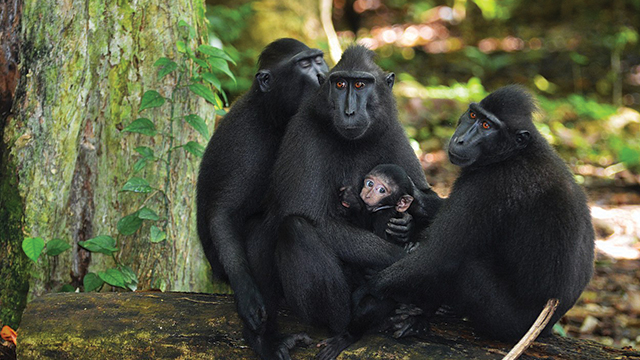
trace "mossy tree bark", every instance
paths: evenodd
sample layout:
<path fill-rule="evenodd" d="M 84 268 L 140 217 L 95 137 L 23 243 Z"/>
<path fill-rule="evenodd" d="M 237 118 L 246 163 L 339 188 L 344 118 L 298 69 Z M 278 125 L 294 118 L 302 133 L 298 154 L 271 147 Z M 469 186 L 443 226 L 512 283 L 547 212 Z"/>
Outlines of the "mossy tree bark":
<path fill-rule="evenodd" d="M 159 81 L 154 63 L 160 57 L 176 58 L 176 42 L 182 38 L 178 21 L 183 20 L 195 27 L 199 43 L 206 42 L 207 32 L 203 0 L 78 1 L 24 0 L 22 14 L 20 80 L 14 100 L 13 110 L 4 127 L 2 169 L 2 250 L 9 249 L 16 260 L 7 260 L 16 283 L 23 284 L 30 271 L 31 297 L 57 290 L 65 284 L 80 287 L 85 273 L 113 267 L 113 258 L 100 254 L 92 254 L 78 246 L 78 242 L 100 235 L 110 235 L 118 239 L 118 261 L 132 267 L 140 281 L 138 287 L 204 292 L 213 290 L 208 265 L 203 257 L 195 229 L 195 185 L 199 159 L 181 149 L 173 149 L 170 166 L 156 163 L 146 166 L 138 175 L 163 188 L 168 200 L 168 209 L 161 210 L 166 201 L 157 194 L 144 195 L 119 192 L 133 172 L 132 167 L 141 156 L 133 149 L 143 145 L 152 148 L 156 155 L 167 151 L 170 144 L 165 136 L 148 137 L 121 131 L 139 116 L 140 98 L 146 90 L 154 89 L 167 98 L 174 97 L 174 113 L 170 114 L 169 106 L 145 110 L 143 115 L 155 122 L 158 129 L 172 129 L 173 146 L 195 140 L 204 145 L 206 141 L 182 121 L 170 121 L 180 115 L 199 114 L 213 130 L 214 108 L 184 88 L 176 88 L 177 75 L 170 75 Z M 130 236 L 119 235 L 116 226 L 119 219 L 140 209 L 144 205 L 167 217 L 167 240 L 156 245 L 149 241 L 149 223 Z M 59 238 L 72 245 L 72 250 L 55 257 L 41 256 L 35 265 L 20 252 L 23 237 Z M 13 286 L 2 290 L 3 321 L 9 317 L 4 314 L 9 294 L 24 295 L 25 286 Z M 32 270 L 24 271 L 26 263 Z"/>

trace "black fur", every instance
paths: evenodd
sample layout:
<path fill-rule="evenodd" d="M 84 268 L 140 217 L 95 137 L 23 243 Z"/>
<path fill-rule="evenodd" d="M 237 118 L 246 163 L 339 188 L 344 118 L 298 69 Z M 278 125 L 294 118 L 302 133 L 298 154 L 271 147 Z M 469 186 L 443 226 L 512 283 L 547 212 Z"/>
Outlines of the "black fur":
<path fill-rule="evenodd" d="M 338 189 L 356 182 L 379 162 L 395 163 L 403 167 L 421 190 L 423 206 L 433 215 L 440 204 L 440 198 L 430 189 L 420 165 L 397 119 L 395 103 L 391 90 L 394 75 L 385 73 L 374 63 L 372 52 L 359 45 L 347 49 L 320 89 L 304 105 L 288 126 L 274 169 L 271 194 L 272 214 L 279 236 L 276 252 L 277 264 L 286 300 L 296 313 L 307 321 L 325 326 L 335 333 L 345 330 L 351 316 L 350 297 L 358 278 L 353 274 L 365 268 L 380 270 L 404 255 L 402 249 L 389 243 L 369 232 L 355 227 L 340 218 Z M 366 101 L 366 119 L 367 127 L 357 139 L 345 137 L 344 132 L 336 128 L 337 123 L 350 123 L 349 115 L 345 115 L 332 92 L 335 85 L 332 75 L 338 72 L 349 74 L 365 72 L 375 77 L 375 90 L 359 100 Z"/>
<path fill-rule="evenodd" d="M 268 188 L 269 178 L 286 125 L 297 110 L 304 97 L 319 87 L 318 75 L 323 75 L 328 69 L 319 50 L 313 49 L 294 39 L 280 39 L 267 46 L 260 56 L 258 73 L 249 92 L 239 99 L 225 117 L 208 144 L 201 163 L 197 186 L 197 227 L 204 251 L 216 277 L 229 283 L 235 294 L 238 312 L 245 326 L 245 337 L 249 344 L 263 359 L 288 358 L 287 350 L 280 346 L 280 339 L 275 330 L 275 321 L 267 322 L 267 318 L 274 317 L 277 305 L 278 288 L 273 265 L 273 256 L 258 256 L 254 254 L 273 254 L 275 243 L 270 239 L 266 238 L 256 242 L 247 242 L 245 238 L 252 237 L 263 218 L 264 208 L 263 200 Z M 309 56 L 314 61 L 302 67 L 294 57 Z"/>
<path fill-rule="evenodd" d="M 339 339 L 354 340 L 370 325 L 371 299 L 379 298 L 416 303 L 426 311 L 433 311 L 443 304 L 451 305 L 457 313 L 470 318 L 479 332 L 498 340 L 515 341 L 525 334 L 549 299 L 556 298 L 561 302 L 543 334 L 549 334 L 553 325 L 571 308 L 589 281 L 593 270 L 594 234 L 585 194 L 575 181 L 569 169 L 536 129 L 532 121 L 532 113 L 536 108 L 531 96 L 520 87 L 511 86 L 497 90 L 463 115 L 450 144 L 450 153 L 458 156 L 455 161 L 465 163 L 451 193 L 430 227 L 424 232 L 422 244 L 416 251 L 381 272 L 359 291 L 355 300 L 360 302 L 355 320 L 350 327 L 350 338 L 344 334 Z M 483 130 L 475 127 L 485 120 L 485 116 L 498 118 L 481 135 L 469 136 Z M 481 147 L 481 152 L 475 152 L 463 146 Z M 336 342 L 344 348 L 348 341 Z"/>
<path fill-rule="evenodd" d="M 341 201 L 349 204 L 348 208 L 341 204 L 339 211 L 351 224 L 371 231 L 378 236 L 395 244 L 404 246 L 410 239 L 412 225 L 412 216 L 407 213 L 400 213 L 395 208 L 403 195 L 414 196 L 414 184 L 402 167 L 394 164 L 380 164 L 366 174 L 357 184 L 344 188 L 340 194 Z M 361 197 L 361 192 L 364 187 L 364 183 L 367 176 L 375 176 L 385 179 L 390 193 L 377 204 L 375 209 L 369 209 Z"/>

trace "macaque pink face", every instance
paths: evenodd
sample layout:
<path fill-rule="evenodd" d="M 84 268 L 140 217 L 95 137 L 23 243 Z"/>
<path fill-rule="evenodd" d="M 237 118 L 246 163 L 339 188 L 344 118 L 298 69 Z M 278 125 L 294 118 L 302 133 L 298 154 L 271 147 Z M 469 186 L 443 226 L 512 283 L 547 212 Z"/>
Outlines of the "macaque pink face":
<path fill-rule="evenodd" d="M 381 204 L 383 199 L 391 194 L 390 190 L 391 191 L 388 180 L 384 178 L 379 176 L 373 175 L 367 175 L 364 180 L 364 184 L 362 190 L 360 194 L 361 199 L 365 202 L 366 205 L 369 210 Z"/>

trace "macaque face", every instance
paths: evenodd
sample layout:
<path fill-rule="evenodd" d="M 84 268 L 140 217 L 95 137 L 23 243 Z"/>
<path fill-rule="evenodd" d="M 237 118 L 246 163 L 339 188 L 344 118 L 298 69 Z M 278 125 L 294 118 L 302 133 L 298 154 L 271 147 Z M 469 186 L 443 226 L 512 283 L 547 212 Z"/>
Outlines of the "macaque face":
<path fill-rule="evenodd" d="M 365 178 L 362 190 L 361 191 L 360 196 L 366 205 L 368 210 L 370 210 L 380 205 L 385 204 L 384 200 L 391 195 L 393 189 L 388 179 L 375 175 L 368 174 Z"/>

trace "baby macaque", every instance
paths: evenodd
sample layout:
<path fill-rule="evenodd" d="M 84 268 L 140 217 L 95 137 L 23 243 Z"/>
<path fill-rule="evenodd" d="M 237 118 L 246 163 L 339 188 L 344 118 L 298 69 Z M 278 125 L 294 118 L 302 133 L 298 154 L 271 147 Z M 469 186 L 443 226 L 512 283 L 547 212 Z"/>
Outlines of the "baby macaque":
<path fill-rule="evenodd" d="M 414 184 L 402 167 L 394 164 L 380 164 L 364 176 L 361 189 L 359 185 L 340 188 L 340 195 L 341 205 L 344 209 L 343 214 L 352 224 L 371 231 L 386 240 L 404 246 L 406 251 L 410 252 L 417 247 L 417 243 L 410 242 L 413 218 L 407 211 L 414 200 L 413 194 Z M 359 197 L 356 190 L 360 190 Z"/>

